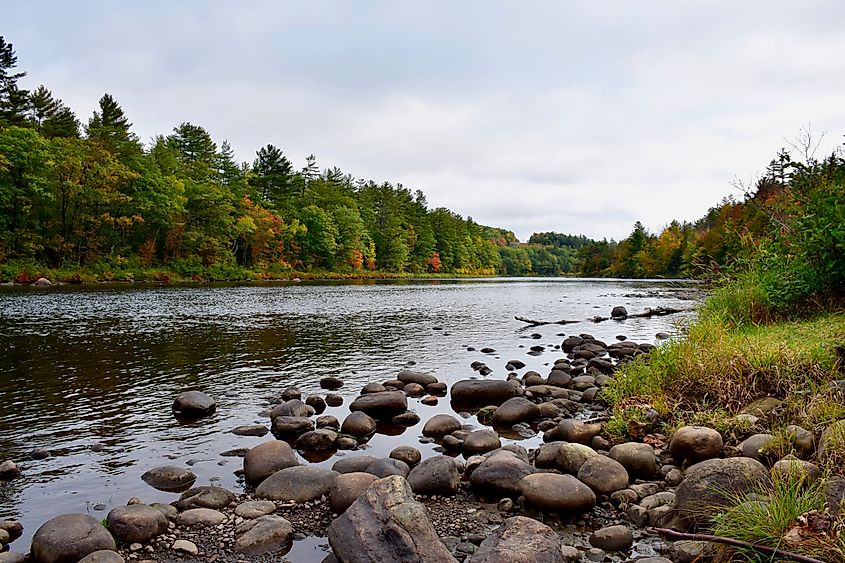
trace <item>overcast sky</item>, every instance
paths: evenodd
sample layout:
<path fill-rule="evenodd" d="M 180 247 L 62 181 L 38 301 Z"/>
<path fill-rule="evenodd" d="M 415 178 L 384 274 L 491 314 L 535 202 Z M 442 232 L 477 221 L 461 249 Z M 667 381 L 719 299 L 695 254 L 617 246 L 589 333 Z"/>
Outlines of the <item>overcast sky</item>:
<path fill-rule="evenodd" d="M 845 1 L 782 2 L 766 0 L 503 2 L 489 0 L 404 2 L 395 1 L 81 2 L 3 1 L 0 34 L 15 45 L 26 88 L 44 83 L 86 122 L 103 92 L 110 92 L 123 107 L 144 142 L 186 120 L 205 127 L 218 142 L 229 140 L 239 160 L 253 161 L 256 150 L 269 142 L 279 147 L 300 167 L 312 152 L 322 168 L 336 166 L 358 178 L 397 182 L 425 192 L 431 207 L 445 206 L 480 223 L 512 229 L 522 241 L 535 231 L 553 230 L 599 238 L 625 238 L 637 219 L 656 232 L 672 219 L 695 220 L 728 194 L 740 195 L 730 184 L 733 177 L 749 181 L 805 126 L 826 134 L 822 152 L 840 145 L 845 128 Z"/>

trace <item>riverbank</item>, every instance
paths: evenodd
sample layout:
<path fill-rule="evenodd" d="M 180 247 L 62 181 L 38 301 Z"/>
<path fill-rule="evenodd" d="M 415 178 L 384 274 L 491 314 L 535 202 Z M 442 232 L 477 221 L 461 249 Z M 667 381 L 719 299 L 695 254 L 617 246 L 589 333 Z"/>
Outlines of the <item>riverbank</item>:
<path fill-rule="evenodd" d="M 244 268 L 236 265 L 224 264 L 205 267 L 198 264 L 163 264 L 159 266 L 146 268 L 125 264 L 104 263 L 86 267 L 52 268 L 42 264 L 26 263 L 0 264 L 0 283 L 11 283 L 19 285 L 30 285 L 43 278 L 54 284 L 126 283 L 149 284 L 228 282 L 377 280 L 388 279 L 402 280 L 492 277 L 497 274 L 491 270 L 448 272 L 397 272 L 374 270 L 331 271 L 327 270 L 306 271 L 274 269 L 262 270 Z"/>

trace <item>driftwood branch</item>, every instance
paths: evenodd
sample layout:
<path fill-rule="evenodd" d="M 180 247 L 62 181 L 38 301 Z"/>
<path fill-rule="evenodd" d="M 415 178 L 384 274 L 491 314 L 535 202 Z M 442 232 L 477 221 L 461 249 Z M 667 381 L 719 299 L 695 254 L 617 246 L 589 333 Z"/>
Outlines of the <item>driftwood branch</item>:
<path fill-rule="evenodd" d="M 712 535 L 704 534 L 694 534 L 679 532 L 670 529 L 662 528 L 649 528 L 648 531 L 652 533 L 656 533 L 665 538 L 673 541 L 682 540 L 700 541 L 718 543 L 735 547 L 740 547 L 757 551 L 764 554 L 795 561 L 802 563 L 824 563 L 823 561 L 810 557 L 767 546 L 757 544 L 753 544 L 735 539 Z"/>
<path fill-rule="evenodd" d="M 532 326 L 539 326 L 556 324 L 557 325 L 563 325 L 589 321 L 590 322 L 597 323 L 610 320 L 610 317 L 595 316 L 583 321 L 573 320 L 563 320 L 551 321 L 535 320 L 518 316 L 514 316 L 516 320 L 526 323 Z M 626 318 L 650 318 L 654 316 L 664 316 L 690 310 L 688 309 L 680 309 L 668 307 L 658 307 L 654 309 L 646 308 L 644 312 L 628 314 L 626 317 L 619 317 L 619 320 L 623 320 Z"/>

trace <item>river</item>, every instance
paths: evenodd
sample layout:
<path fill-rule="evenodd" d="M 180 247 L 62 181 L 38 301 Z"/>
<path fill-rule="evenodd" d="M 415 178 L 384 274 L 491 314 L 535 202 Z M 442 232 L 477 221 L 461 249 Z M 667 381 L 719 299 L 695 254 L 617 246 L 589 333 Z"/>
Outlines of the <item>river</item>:
<path fill-rule="evenodd" d="M 343 420 L 349 403 L 365 383 L 393 379 L 402 368 L 431 372 L 447 383 L 478 375 L 468 365 L 478 359 L 494 369 L 489 377 L 506 378 L 505 361 L 516 357 L 546 376 L 563 335 L 587 333 L 611 343 L 618 334 L 639 342 L 653 342 L 657 332 L 676 333 L 686 315 L 529 327 L 513 318 L 517 315 L 543 320 L 586 319 L 595 315 L 608 316 L 613 305 L 625 305 L 630 313 L 657 306 L 692 308 L 689 285 L 678 282 L 562 279 L 486 279 L 462 280 L 142 287 L 100 286 L 37 288 L 2 287 L 0 293 L 0 460 L 17 460 L 25 476 L 0 485 L 0 517 L 22 520 L 25 535 L 11 546 L 25 552 L 33 532 L 47 519 L 60 513 L 81 512 L 100 518 L 135 495 L 147 502 L 175 500 L 178 496 L 151 489 L 139 477 L 152 466 L 187 463 L 198 476 L 197 485 L 213 483 L 241 492 L 245 484 L 233 473 L 242 466 L 240 458 L 219 456 L 226 449 L 251 446 L 269 438 L 240 437 L 227 432 L 237 425 L 269 421 L 259 415 L 287 386 L 298 386 L 306 394 L 322 394 L 317 380 L 329 374 L 344 379 L 345 405 L 325 411 Z M 417 443 L 425 420 L 439 412 L 451 412 L 447 399 L 430 408 L 408 399 L 423 421 L 398 436 L 377 435 L 367 444 L 368 454 L 384 455 L 403 442 L 430 454 L 433 446 Z M 182 389 L 200 389 L 217 399 L 217 414 L 196 423 L 182 424 L 171 415 L 172 400 Z M 36 447 L 50 450 L 51 458 L 37 461 L 27 457 Z M 528 355 L 529 347 L 540 344 L 547 349 L 538 356 Z M 483 346 L 497 350 L 493 355 L 479 352 Z M 529 447 L 539 439 L 520 442 Z M 320 462 L 330 466 L 338 457 Z"/>

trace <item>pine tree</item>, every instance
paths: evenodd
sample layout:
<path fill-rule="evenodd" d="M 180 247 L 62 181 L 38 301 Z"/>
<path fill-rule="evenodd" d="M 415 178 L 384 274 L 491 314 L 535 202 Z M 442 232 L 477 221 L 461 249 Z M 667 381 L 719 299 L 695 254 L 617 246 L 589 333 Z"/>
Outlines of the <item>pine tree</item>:
<path fill-rule="evenodd" d="M 30 94 L 30 104 L 31 118 L 39 132 L 42 131 L 43 122 L 55 115 L 58 108 L 57 103 L 52 94 L 44 85 L 41 85 Z"/>
<path fill-rule="evenodd" d="M 27 112 L 29 108 L 29 92 L 18 87 L 17 83 L 20 78 L 26 76 L 26 72 L 12 72 L 17 65 L 17 58 L 12 44 L 5 41 L 4 37 L 0 35 L 0 126 L 7 125 L 25 125 Z"/>
<path fill-rule="evenodd" d="M 291 162 L 284 156 L 283 152 L 272 144 L 268 144 L 257 151 L 257 157 L 253 164 L 253 176 L 250 181 L 261 201 L 272 204 L 278 209 L 284 208 L 287 201 L 290 197 L 291 178 L 293 172 Z"/>

